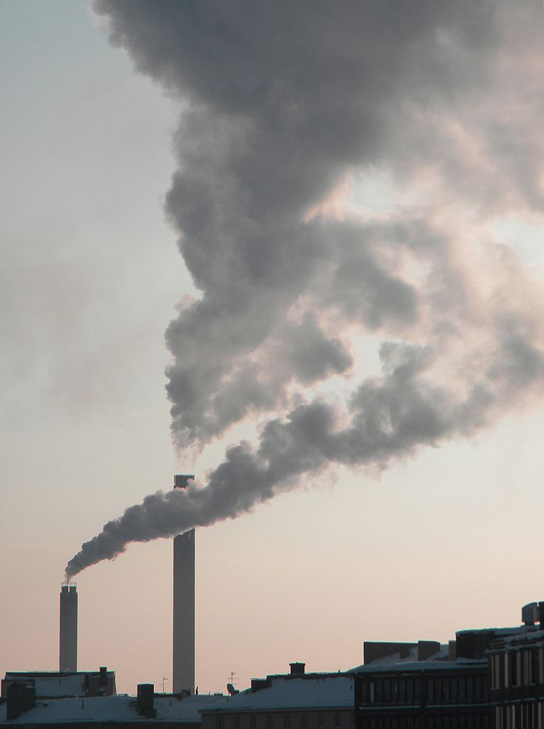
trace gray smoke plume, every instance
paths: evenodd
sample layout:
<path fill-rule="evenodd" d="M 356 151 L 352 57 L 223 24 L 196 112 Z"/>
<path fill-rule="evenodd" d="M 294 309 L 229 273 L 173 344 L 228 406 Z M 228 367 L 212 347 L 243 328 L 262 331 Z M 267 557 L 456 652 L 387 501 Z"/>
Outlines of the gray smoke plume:
<path fill-rule="evenodd" d="M 152 77 L 184 103 L 175 143 L 179 163 L 166 203 L 167 214 L 181 235 L 179 247 L 201 297 L 182 310 L 165 335 L 173 360 L 167 371 L 174 440 L 179 448 L 200 449 L 249 416 L 260 423 L 260 444 L 233 447 L 201 487 L 152 495 L 109 524 L 68 563 L 67 575 L 122 552 L 128 543 L 170 536 L 192 527 L 234 517 L 332 463 L 384 467 L 392 460 L 459 435 L 470 436 L 508 410 L 539 399 L 544 383 L 544 333 L 538 317 L 540 295 L 511 249 L 496 243 L 496 222 L 509 216 L 538 218 L 542 213 L 543 112 L 541 8 L 529 0 L 457 0 L 367 0 L 339 3 L 322 0 L 201 0 L 95 0 L 95 10 L 107 18 L 111 41 L 129 52 L 138 70 Z M 387 177 L 399 198 L 381 215 L 349 207 L 349 191 L 361 174 Z M 381 339 L 382 374 L 355 383 L 361 368 L 354 356 L 354 343 L 368 332 Z M 339 377 L 352 389 L 344 409 L 326 391 Z"/>

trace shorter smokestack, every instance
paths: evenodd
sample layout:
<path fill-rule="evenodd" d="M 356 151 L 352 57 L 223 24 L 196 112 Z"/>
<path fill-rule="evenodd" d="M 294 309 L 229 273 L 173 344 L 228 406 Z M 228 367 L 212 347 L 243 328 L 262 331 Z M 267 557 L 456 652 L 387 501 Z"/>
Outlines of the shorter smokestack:
<path fill-rule="evenodd" d="M 62 672 L 73 672 L 77 671 L 77 638 L 78 616 L 78 597 L 76 584 L 70 583 L 65 583 L 61 585 L 60 602 L 60 623 L 59 646 L 59 670 Z"/>

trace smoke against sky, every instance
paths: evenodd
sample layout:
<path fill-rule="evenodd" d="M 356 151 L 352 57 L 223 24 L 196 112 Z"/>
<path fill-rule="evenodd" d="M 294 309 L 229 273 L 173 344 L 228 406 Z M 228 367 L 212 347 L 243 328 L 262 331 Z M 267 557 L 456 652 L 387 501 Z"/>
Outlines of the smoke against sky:
<path fill-rule="evenodd" d="M 68 576 L 123 551 L 130 541 L 145 541 L 238 515 L 332 463 L 385 468 L 391 460 L 453 437 L 472 435 L 511 409 L 539 400 L 544 382 L 544 335 L 539 317 L 541 296 L 515 252 L 494 239 L 496 222 L 511 216 L 530 220 L 541 216 L 543 136 L 539 128 L 544 106 L 539 80 L 543 67 L 540 8 L 525 0 L 520 3 L 431 0 L 350 3 L 340 6 L 322 2 L 204 2 L 196 6 L 186 1 L 98 0 L 94 9 L 108 20 L 111 41 L 127 50 L 137 66 L 183 102 L 175 144 L 179 165 L 166 201 L 167 214 L 180 233 L 180 251 L 202 297 L 186 303 L 165 334 L 173 359 L 167 371 L 174 441 L 183 452 L 198 450 L 249 417 L 261 428 L 257 448 L 245 443 L 228 449 L 224 461 L 200 484 L 183 491 L 153 494 L 111 522 L 68 563 Z M 378 215 L 351 208 L 348 192 L 360 173 L 388 175 L 399 194 L 393 209 Z M 366 375 L 364 362 L 355 362 L 355 343 L 367 334 L 380 337 L 380 375 Z M 336 394 L 340 375 L 346 391 L 344 409 L 338 403 Z"/>

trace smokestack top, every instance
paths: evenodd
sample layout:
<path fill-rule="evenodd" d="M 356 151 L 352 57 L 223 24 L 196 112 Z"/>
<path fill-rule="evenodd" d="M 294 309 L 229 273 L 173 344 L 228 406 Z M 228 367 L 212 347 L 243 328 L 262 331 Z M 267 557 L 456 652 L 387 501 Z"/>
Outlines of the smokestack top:
<path fill-rule="evenodd" d="M 174 488 L 187 488 L 189 480 L 194 480 L 195 478 L 194 474 L 175 474 L 174 477 Z"/>

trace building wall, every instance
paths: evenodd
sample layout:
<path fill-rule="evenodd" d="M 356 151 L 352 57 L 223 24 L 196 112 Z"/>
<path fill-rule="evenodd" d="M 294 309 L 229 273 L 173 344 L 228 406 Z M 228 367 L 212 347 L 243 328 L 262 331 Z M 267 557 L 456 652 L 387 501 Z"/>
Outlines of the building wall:
<path fill-rule="evenodd" d="M 487 670 L 484 663 L 479 669 L 440 671 L 434 670 L 382 672 L 376 673 L 366 672 L 358 678 L 358 707 L 358 729 L 489 729 L 489 700 Z"/>
<path fill-rule="evenodd" d="M 200 723 L 190 722 L 183 722 L 148 719 L 150 720 L 122 721 L 124 722 L 112 721 L 74 722 L 62 722 L 48 723 L 44 722 L 36 723 L 23 723 L 20 717 L 16 725 L 18 729 L 200 729 Z"/>
<path fill-rule="evenodd" d="M 313 710 L 294 710 L 286 709 L 282 710 L 235 713 L 231 711 L 202 714 L 202 729 L 352 729 L 354 725 L 354 711 L 350 709 L 325 710 L 321 711 Z"/>
<path fill-rule="evenodd" d="M 544 729 L 544 646 L 541 638 L 532 645 L 526 642 L 519 645 L 498 645 L 491 653 L 489 657 L 491 682 L 490 699 L 493 724 L 493 729 Z"/>

